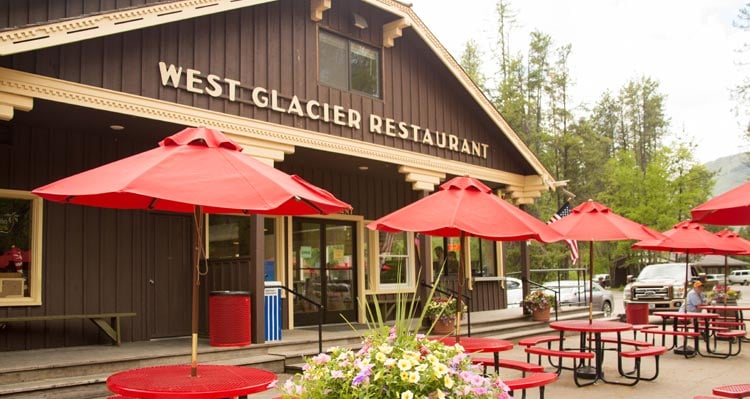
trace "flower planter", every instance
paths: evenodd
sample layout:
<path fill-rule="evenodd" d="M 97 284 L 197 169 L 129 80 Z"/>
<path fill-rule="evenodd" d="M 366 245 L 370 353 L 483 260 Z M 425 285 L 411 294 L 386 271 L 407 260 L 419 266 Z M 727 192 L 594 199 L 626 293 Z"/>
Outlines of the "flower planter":
<path fill-rule="evenodd" d="M 452 318 L 446 321 L 439 320 L 435 321 L 434 326 L 432 332 L 435 334 L 444 335 L 453 334 L 455 331 L 455 318 Z"/>
<path fill-rule="evenodd" d="M 532 311 L 532 320 L 537 321 L 549 321 L 550 317 L 550 308 L 546 308 L 544 309 L 536 310 Z"/>

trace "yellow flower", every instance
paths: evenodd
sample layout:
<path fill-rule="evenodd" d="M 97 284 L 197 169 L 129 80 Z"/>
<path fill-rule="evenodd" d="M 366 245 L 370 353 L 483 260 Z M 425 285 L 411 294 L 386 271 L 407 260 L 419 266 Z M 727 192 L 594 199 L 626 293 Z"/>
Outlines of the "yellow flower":
<path fill-rule="evenodd" d="M 445 375 L 444 378 L 444 384 L 446 389 L 450 390 L 454 385 L 454 381 L 451 377 L 450 375 Z"/>
<path fill-rule="evenodd" d="M 378 352 L 376 355 L 376 360 L 379 362 L 384 363 L 388 358 L 386 354 L 382 352 Z"/>
<path fill-rule="evenodd" d="M 439 377 L 440 377 L 447 373 L 449 369 L 445 364 L 441 363 L 434 363 L 433 366 L 433 372 Z"/>
<path fill-rule="evenodd" d="M 419 380 L 420 378 L 419 373 L 415 372 L 411 372 L 410 374 L 409 372 L 408 381 L 410 383 L 415 384 L 420 381 Z"/>
<path fill-rule="evenodd" d="M 397 364 L 399 369 L 403 371 L 407 371 L 411 369 L 412 363 L 410 360 L 402 358 L 398 360 Z"/>

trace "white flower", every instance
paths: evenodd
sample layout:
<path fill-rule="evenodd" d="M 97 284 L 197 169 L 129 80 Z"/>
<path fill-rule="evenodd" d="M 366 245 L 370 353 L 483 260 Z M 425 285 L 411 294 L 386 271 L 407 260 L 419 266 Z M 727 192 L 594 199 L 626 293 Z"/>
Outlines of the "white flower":
<path fill-rule="evenodd" d="M 413 393 L 409 390 L 406 391 L 401 393 L 400 398 L 401 399 L 413 399 L 414 396 Z"/>

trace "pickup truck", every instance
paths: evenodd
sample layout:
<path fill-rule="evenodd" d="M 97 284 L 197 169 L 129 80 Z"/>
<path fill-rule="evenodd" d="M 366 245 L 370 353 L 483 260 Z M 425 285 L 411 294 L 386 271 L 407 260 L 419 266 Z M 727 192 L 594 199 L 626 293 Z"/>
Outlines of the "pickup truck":
<path fill-rule="evenodd" d="M 676 311 L 682 306 L 686 295 L 685 289 L 686 263 L 665 263 L 649 265 L 643 268 L 637 278 L 633 279 L 624 287 L 623 296 L 625 307 L 630 303 L 648 303 L 650 312 L 657 311 Z M 698 266 L 690 265 L 687 277 L 691 282 L 700 278 L 703 273 Z"/>

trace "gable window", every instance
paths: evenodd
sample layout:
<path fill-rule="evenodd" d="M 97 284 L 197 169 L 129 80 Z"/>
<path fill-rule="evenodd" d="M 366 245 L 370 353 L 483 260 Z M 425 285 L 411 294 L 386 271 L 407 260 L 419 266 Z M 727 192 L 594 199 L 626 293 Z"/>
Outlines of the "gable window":
<path fill-rule="evenodd" d="M 321 83 L 337 88 L 361 93 L 375 97 L 380 97 L 380 55 L 377 49 L 323 31 L 319 32 L 319 71 Z"/>

